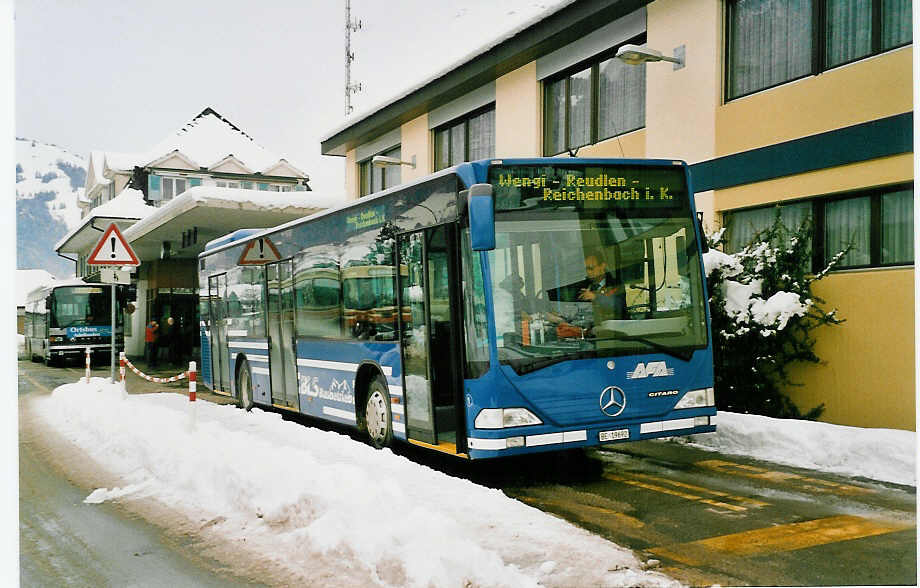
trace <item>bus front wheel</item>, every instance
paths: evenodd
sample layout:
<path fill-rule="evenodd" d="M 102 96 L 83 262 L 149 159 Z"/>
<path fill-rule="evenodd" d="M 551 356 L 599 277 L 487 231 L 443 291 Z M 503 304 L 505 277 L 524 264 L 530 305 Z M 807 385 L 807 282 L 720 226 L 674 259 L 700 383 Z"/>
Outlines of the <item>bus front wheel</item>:
<path fill-rule="evenodd" d="M 244 358 L 238 369 L 237 375 L 238 407 L 248 412 L 253 407 L 252 394 L 252 388 L 250 370 L 248 363 Z"/>
<path fill-rule="evenodd" d="M 376 448 L 381 449 L 390 445 L 393 437 L 392 426 L 392 420 L 389 397 L 389 390 L 386 382 L 379 374 L 370 384 L 367 399 L 365 417 L 368 435 L 371 442 Z"/>

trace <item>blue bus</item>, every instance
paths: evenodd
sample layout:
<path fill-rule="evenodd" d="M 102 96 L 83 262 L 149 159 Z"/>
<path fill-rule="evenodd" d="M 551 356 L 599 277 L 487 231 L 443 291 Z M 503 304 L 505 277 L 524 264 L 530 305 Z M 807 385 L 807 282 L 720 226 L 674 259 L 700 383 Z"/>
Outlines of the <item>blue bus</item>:
<path fill-rule="evenodd" d="M 472 460 L 715 431 L 711 333 L 701 252 L 705 246 L 686 163 L 680 161 L 558 158 L 484 160 L 460 165 L 272 229 L 244 229 L 210 242 L 199 258 L 203 384 L 215 392 L 236 397 L 241 407 L 273 407 L 356 427 L 378 448 L 399 440 Z M 268 264 L 252 264 L 254 247 L 277 253 Z"/>

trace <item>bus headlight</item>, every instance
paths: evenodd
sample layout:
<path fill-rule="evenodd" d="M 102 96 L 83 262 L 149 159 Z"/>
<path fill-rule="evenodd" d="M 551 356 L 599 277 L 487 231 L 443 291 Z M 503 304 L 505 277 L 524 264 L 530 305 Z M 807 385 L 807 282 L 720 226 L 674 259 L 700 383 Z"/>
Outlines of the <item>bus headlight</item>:
<path fill-rule="evenodd" d="M 59 343 L 64 341 L 64 337 L 62 336 L 50 336 L 49 338 L 49 342 L 52 343 Z"/>
<path fill-rule="evenodd" d="M 700 389 L 687 392 L 675 406 L 674 409 L 699 408 L 699 407 L 714 406 L 714 391 L 712 387 L 705 389 Z"/>
<path fill-rule="evenodd" d="M 524 408 L 496 408 L 494 409 L 482 409 L 475 419 L 474 424 L 475 428 L 482 429 L 497 429 L 542 424 L 542 421 L 530 411 Z"/>

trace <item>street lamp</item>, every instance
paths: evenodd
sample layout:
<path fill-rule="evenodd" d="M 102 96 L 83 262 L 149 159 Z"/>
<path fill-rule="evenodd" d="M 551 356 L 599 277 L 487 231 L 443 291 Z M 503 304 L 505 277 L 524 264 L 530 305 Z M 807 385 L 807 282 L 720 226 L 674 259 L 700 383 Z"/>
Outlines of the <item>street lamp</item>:
<path fill-rule="evenodd" d="M 416 157 L 414 154 L 411 161 L 403 161 L 399 158 L 380 155 L 377 155 L 372 158 L 372 166 L 382 168 L 390 166 L 394 166 L 407 165 L 414 169 L 416 166 Z"/>
<path fill-rule="evenodd" d="M 674 50 L 675 57 L 664 56 L 660 51 L 653 49 L 632 44 L 627 44 L 620 47 L 616 54 L 617 58 L 630 65 L 637 65 L 648 62 L 666 61 L 675 64 L 674 69 L 682 69 L 685 65 L 685 46 L 683 45 Z"/>

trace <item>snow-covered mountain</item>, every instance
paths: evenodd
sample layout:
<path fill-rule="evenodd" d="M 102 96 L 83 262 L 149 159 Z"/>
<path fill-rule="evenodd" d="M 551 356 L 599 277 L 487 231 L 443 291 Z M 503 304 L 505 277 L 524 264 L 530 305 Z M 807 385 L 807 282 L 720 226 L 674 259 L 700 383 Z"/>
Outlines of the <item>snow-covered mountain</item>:
<path fill-rule="evenodd" d="M 74 274 L 74 264 L 57 255 L 53 249 L 54 244 L 79 222 L 81 214 L 76 202 L 83 192 L 87 172 L 85 159 L 58 146 L 30 139 L 16 138 L 16 151 L 17 265 L 18 269 L 43 269 L 60 278 Z"/>

